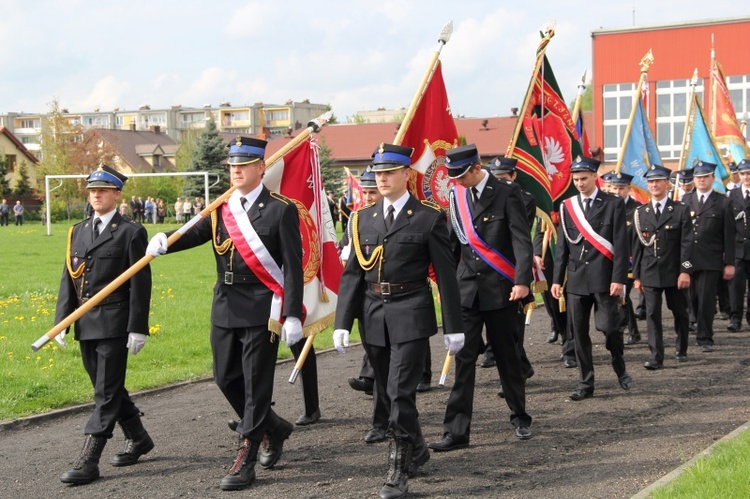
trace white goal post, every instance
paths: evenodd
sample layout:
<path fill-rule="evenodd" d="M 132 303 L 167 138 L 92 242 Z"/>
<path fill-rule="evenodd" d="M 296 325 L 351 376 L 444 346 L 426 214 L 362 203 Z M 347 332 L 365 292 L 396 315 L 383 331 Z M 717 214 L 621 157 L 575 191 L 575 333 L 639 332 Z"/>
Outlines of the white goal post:
<path fill-rule="evenodd" d="M 63 179 L 84 179 L 88 177 L 88 174 L 74 174 L 70 175 L 45 175 L 45 203 L 46 221 L 47 235 L 51 235 L 51 220 L 50 193 L 63 185 Z M 207 205 L 210 203 L 209 193 L 209 189 L 220 182 L 220 178 L 216 173 L 205 172 L 182 172 L 160 173 L 134 173 L 128 174 L 128 178 L 139 177 L 181 176 L 203 176 L 204 180 L 204 198 Z M 61 179 L 57 186 L 50 189 L 50 179 Z M 209 175 L 215 175 L 217 178 L 213 184 L 209 185 Z"/>

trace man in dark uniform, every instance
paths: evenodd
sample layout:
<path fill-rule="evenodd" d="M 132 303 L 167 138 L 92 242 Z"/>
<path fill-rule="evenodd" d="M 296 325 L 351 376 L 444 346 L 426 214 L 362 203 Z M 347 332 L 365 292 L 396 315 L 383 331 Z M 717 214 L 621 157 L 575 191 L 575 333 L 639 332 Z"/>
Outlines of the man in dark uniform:
<path fill-rule="evenodd" d="M 169 254 L 212 241 L 217 265 L 218 281 L 214 288 L 211 322 L 211 339 L 214 375 L 217 384 L 240 419 L 236 428 L 242 440 L 238 454 L 227 475 L 221 480 L 220 487 L 225 490 L 238 490 L 248 486 L 254 481 L 256 460 L 264 468 L 272 468 L 281 456 L 284 442 L 293 430 L 292 424 L 278 416 L 271 408 L 276 360 L 279 343 L 277 335 L 291 347 L 302 340 L 303 282 L 302 249 L 298 212 L 294 202 L 266 188 L 261 182 L 265 171 L 264 156 L 266 141 L 238 136 L 229 146 L 229 163 L 232 184 L 236 189 L 225 204 L 208 218 L 201 220 L 168 249 Z M 155 257 L 167 250 L 167 235 L 160 233 L 152 238 L 147 251 Z M 261 440 L 265 446 L 258 459 Z"/>
<path fill-rule="evenodd" d="M 675 318 L 676 342 L 676 360 L 687 361 L 688 332 L 688 310 L 685 290 L 689 288 L 693 267 L 691 262 L 693 233 L 689 210 L 684 204 L 673 201 L 667 194 L 669 186 L 669 170 L 659 165 L 652 165 L 645 175 L 652 198 L 651 202 L 636 209 L 633 222 L 636 239 L 633 243 L 633 266 L 634 288 L 645 295 L 648 337 L 651 359 L 644 364 L 645 369 L 654 370 L 663 368 L 664 352 L 662 321 L 662 292 L 666 295 L 667 305 Z"/>
<path fill-rule="evenodd" d="M 516 345 L 521 361 L 524 379 L 532 378 L 534 371 L 526 354 L 524 346 L 526 319 L 525 309 L 534 301 L 533 289 L 529 293 L 521 302 L 522 306 L 518 307 L 518 323 L 516 331 L 517 337 Z M 517 175 L 516 168 L 517 160 L 502 155 L 492 159 L 486 167 L 492 175 L 501 180 L 515 182 Z M 525 209 L 529 228 L 533 225 L 536 215 L 536 201 L 532 194 L 522 189 L 521 194 Z M 496 365 L 492 347 L 488 341 L 480 367 L 491 367 Z M 501 383 L 499 395 L 504 396 Z"/>
<path fill-rule="evenodd" d="M 737 166 L 741 182 L 741 186 L 729 192 L 729 199 L 735 226 L 735 275 L 732 283 L 730 296 L 731 302 L 731 310 L 729 330 L 735 332 L 743 330 L 741 326 L 745 303 L 744 304 L 746 290 L 750 279 L 750 160 L 744 158 Z M 747 309 L 746 321 L 750 324 L 750 304 Z"/>
<path fill-rule="evenodd" d="M 520 303 L 529 293 L 529 287 L 532 281 L 532 247 L 529 227 L 519 186 L 507 180 L 499 180 L 482 168 L 476 146 L 471 144 L 447 150 L 446 160 L 449 176 L 456 179 L 457 185 L 451 193 L 451 239 L 454 245 L 454 254 L 460 257 L 457 272 L 459 283 L 466 344 L 455 358 L 456 374 L 445 412 L 442 441 L 429 443 L 429 447 L 437 451 L 447 451 L 468 446 L 470 439 L 476 368 L 483 325 L 496 357 L 497 368 L 501 378 L 506 401 L 511 411 L 510 420 L 519 439 L 532 438 L 531 427 L 532 419 L 525 409 L 525 378 L 517 345 L 518 337 L 517 331 Z"/>
<path fill-rule="evenodd" d="M 408 477 L 430 458 L 420 427 L 416 405 L 416 391 L 423 369 L 424 350 L 429 347 L 429 337 L 437 332 L 433 295 L 428 281 L 430 264 L 433 268 L 441 298 L 445 344 L 451 354 L 459 353 L 464 341 L 460 310 L 460 297 L 450 245 L 445 213 L 434 203 L 417 201 L 407 190 L 412 148 L 382 143 L 374 155 L 372 166 L 378 187 L 383 197 L 381 201 L 352 214 L 352 252 L 341 280 L 333 338 L 335 347 L 343 352 L 349 341 L 349 332 L 355 318 L 362 316 L 366 332 L 362 339 L 375 373 L 375 385 L 385 387 L 390 402 L 389 415 L 389 430 L 395 439 L 391 444 L 389 472 L 380 493 L 381 498 L 403 497 L 408 492 Z"/>
<path fill-rule="evenodd" d="M 697 321 L 697 343 L 703 352 L 711 352 L 713 348 L 713 325 L 718 284 L 721 279 L 728 280 L 734 276 L 735 250 L 734 244 L 735 234 L 734 217 L 727 197 L 713 190 L 715 164 L 707 162 L 699 161 L 694 168 L 694 176 L 695 190 L 683 196 L 683 203 L 688 206 L 692 218 L 694 234 L 693 257 L 694 266 L 690 289 L 690 296 Z"/>
<path fill-rule="evenodd" d="M 630 185 L 634 176 L 624 173 L 612 174 L 611 186 L 612 193 L 618 195 L 624 202 L 626 219 L 629 256 L 630 265 L 625 290 L 625 300 L 621 300 L 620 309 L 621 315 L 620 330 L 623 331 L 626 326 L 628 329 L 629 335 L 625 343 L 627 345 L 638 343 L 641 339 L 638 327 L 635 313 L 630 295 L 633 288 L 632 265 L 632 241 L 635 236 L 633 228 L 633 213 L 641 204 L 630 195 Z"/>
<path fill-rule="evenodd" d="M 577 157 L 571 166 L 572 180 L 580 194 L 565 200 L 560 207 L 561 224 L 557 242 L 555 268 L 551 293 L 555 298 L 560 299 L 564 282 L 567 295 L 569 325 L 572 329 L 579 372 L 578 386 L 569 396 L 571 400 L 579 401 L 594 395 L 594 370 L 589 325 L 592 307 L 595 307 L 595 329 L 605 332 L 606 346 L 612 357 L 612 366 L 622 389 L 629 390 L 633 380 L 625 368 L 623 338 L 619 330 L 618 298 L 622 295 L 627 277 L 629 250 L 627 238 L 624 206 L 620 198 L 600 191 L 596 186 L 598 159 Z"/>
<path fill-rule="evenodd" d="M 151 268 L 147 266 L 103 300 L 75 323 L 75 339 L 79 341 L 83 364 L 90 378 L 95 391 L 94 411 L 84 429 L 85 441 L 81 454 L 71 470 L 61 477 L 61 482 L 73 484 L 88 484 L 99 477 L 98 463 L 107 440 L 112 437 L 115 424 L 119 423 L 126 438 L 125 449 L 110 462 L 115 466 L 125 466 L 135 464 L 140 456 L 149 452 L 154 446 L 140 419 L 141 413 L 130 398 L 125 388 L 128 348 L 134 356 L 144 345 L 149 332 L 148 323 L 151 292 Z M 108 166 L 102 166 L 87 178 L 89 200 L 94 210 L 94 218 L 85 220 L 70 229 L 66 259 L 59 290 L 55 321 L 59 323 L 143 257 L 147 242 L 146 230 L 140 225 L 118 214 L 117 206 L 126 177 Z M 61 333 L 56 339 L 63 346 L 65 333 Z"/>
<path fill-rule="evenodd" d="M 717 295 L 719 314 L 719 318 L 722 320 L 730 320 L 731 310 L 730 290 L 734 279 L 726 280 L 720 278 L 718 288 Z M 741 186 L 737 165 L 734 161 L 729 161 L 726 166 L 730 173 L 730 178 L 726 185 L 726 197 L 728 198 L 732 190 Z"/>

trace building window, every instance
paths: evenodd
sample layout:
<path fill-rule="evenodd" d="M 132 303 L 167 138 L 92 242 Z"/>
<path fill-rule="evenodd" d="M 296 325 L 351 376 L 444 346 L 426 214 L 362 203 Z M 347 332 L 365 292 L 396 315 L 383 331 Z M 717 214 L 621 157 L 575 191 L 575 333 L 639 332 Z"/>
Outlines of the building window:
<path fill-rule="evenodd" d="M 730 93 L 734 109 L 739 123 L 741 124 L 743 120 L 747 121 L 750 114 L 750 75 L 740 75 L 736 76 L 731 76 L 727 77 L 727 87 Z M 750 139 L 750 132 L 745 128 L 745 140 Z"/>
<path fill-rule="evenodd" d="M 160 166 L 160 161 L 161 155 L 156 155 L 156 153 L 153 157 L 153 167 L 155 168 L 159 168 Z"/>
<path fill-rule="evenodd" d="M 15 170 L 16 160 L 16 155 L 7 155 L 5 156 L 7 172 L 12 174 Z"/>
<path fill-rule="evenodd" d="M 680 79 L 678 80 L 665 80 L 657 82 L 656 89 L 656 135 L 655 139 L 662 159 L 680 159 L 690 96 L 692 89 L 689 79 Z M 703 102 L 704 83 L 703 79 L 699 79 L 695 91 L 699 102 Z"/>
<path fill-rule="evenodd" d="M 265 111 L 265 116 L 267 123 L 279 121 L 289 121 L 289 109 L 284 110 Z"/>
<path fill-rule="evenodd" d="M 608 84 L 603 86 L 603 113 L 604 161 L 616 161 L 618 157 L 629 118 L 632 106 L 633 94 L 636 87 L 634 83 L 625 83 L 621 84 Z"/>
<path fill-rule="evenodd" d="M 21 124 L 20 128 L 30 128 L 28 129 L 40 128 L 40 120 L 36 119 L 23 119 L 22 121 L 21 119 Z"/>

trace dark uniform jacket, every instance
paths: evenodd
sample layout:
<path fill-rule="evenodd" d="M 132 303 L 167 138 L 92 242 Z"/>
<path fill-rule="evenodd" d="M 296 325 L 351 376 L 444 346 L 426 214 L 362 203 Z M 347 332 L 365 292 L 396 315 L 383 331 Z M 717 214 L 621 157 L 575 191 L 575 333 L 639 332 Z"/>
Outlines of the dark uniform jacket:
<path fill-rule="evenodd" d="M 727 265 L 734 265 L 735 255 L 735 227 L 733 215 L 729 200 L 726 196 L 713 191 L 706 197 L 702 209 L 699 205 L 699 194 L 696 190 L 684 195 L 683 203 L 688 206 L 692 220 L 694 235 L 694 242 L 692 256 L 692 262 L 695 270 L 708 270 L 721 271 Z"/>
<path fill-rule="evenodd" d="M 505 257 L 515 265 L 515 282 L 510 281 L 495 270 L 486 262 L 467 244 L 460 244 L 452 226 L 450 231 L 455 254 L 457 251 L 460 255 L 457 272 L 462 306 L 472 309 L 478 294 L 479 310 L 493 310 L 506 307 L 514 303 L 509 300 L 512 287 L 516 284 L 530 286 L 533 281 L 532 269 L 533 251 L 528 220 L 521 189 L 517 184 L 490 176 L 472 215 L 472 220 L 477 233 L 481 239 Z"/>
<path fill-rule="evenodd" d="M 558 234 L 553 282 L 562 285 L 565 279 L 565 272 L 567 268 L 567 283 L 564 288 L 571 294 L 586 295 L 597 293 L 609 293 L 611 283 L 626 284 L 629 262 L 629 244 L 627 240 L 624 203 L 621 198 L 598 190 L 586 217 L 593 230 L 612 244 L 614 261 L 610 260 L 594 247 L 582 236 L 567 209 L 561 209 L 561 222 Z M 574 203 L 581 203 L 579 194 L 572 198 Z M 580 240 L 576 243 L 569 242 L 565 235 L 565 230 L 572 241 Z"/>
<path fill-rule="evenodd" d="M 341 279 L 334 328 L 350 330 L 355 318 L 364 317 L 367 332 L 366 342 L 375 346 L 386 346 L 386 327 L 390 343 L 400 343 L 433 336 L 437 331 L 437 327 L 433 296 L 428 282 L 429 268 L 432 263 L 441 298 L 444 333 L 462 333 L 460 298 L 455 271 L 455 262 L 451 253 L 446 216 L 437 206 L 426 205 L 411 195 L 391 226 L 390 230 L 386 230 L 383 214 L 383 200 L 357 211 L 358 224 L 353 245 L 357 242 L 363 258 L 371 259 L 377 247 L 382 246 L 382 255 L 374 261 L 371 270 L 362 268 L 354 246 Z M 425 283 L 416 289 L 386 297 L 369 289 L 367 283 Z"/>
<path fill-rule="evenodd" d="M 188 249 L 213 240 L 218 277 L 214 290 L 211 320 L 213 325 L 224 328 L 238 328 L 262 326 L 268 323 L 273 292 L 255 276 L 241 256 L 230 244 L 231 239 L 222 220 L 220 208 L 211 217 L 202 220 L 168 248 L 168 253 Z M 296 317 L 302 320 L 303 280 L 301 238 L 297 208 L 292 201 L 263 187 L 262 191 L 248 212 L 250 222 L 273 259 L 282 269 L 284 276 L 284 295 L 282 315 Z"/>
<path fill-rule="evenodd" d="M 730 207 L 735 228 L 735 255 L 737 259 L 741 259 L 750 260 L 750 202 L 746 206 L 742 188 L 737 188 L 730 191 L 728 195 L 728 199 L 730 203 Z"/>
<path fill-rule="evenodd" d="M 628 243 L 630 264 L 629 267 L 629 277 L 632 277 L 632 257 L 634 249 L 633 245 L 635 234 L 633 224 L 633 218 L 635 210 L 643 204 L 638 202 L 630 195 L 624 203 L 625 207 L 626 225 L 626 232 Z"/>
<path fill-rule="evenodd" d="M 83 303 L 118 277 L 144 256 L 147 244 L 147 236 L 145 227 L 116 212 L 107 227 L 100 226 L 100 236 L 92 243 L 93 234 L 92 219 L 87 219 L 73 226 L 66 263 L 61 280 L 55 318 L 55 323 L 62 321 Z M 75 337 L 78 341 L 121 337 L 133 332 L 148 335 L 148 321 L 151 293 L 151 269 L 146 266 L 75 323 Z M 71 276 L 68 265 L 73 272 L 79 277 Z"/>
<path fill-rule="evenodd" d="M 651 202 L 638 208 L 634 215 L 635 240 L 633 257 L 634 261 L 633 270 L 634 279 L 640 279 L 643 286 L 662 288 L 676 286 L 679 273 L 692 274 L 693 268 L 691 261 L 693 246 L 693 231 L 688 207 L 681 203 L 675 203 L 672 199 L 668 199 L 658 222 Z M 653 244 L 647 247 L 644 242 L 650 243 L 653 236 Z"/>

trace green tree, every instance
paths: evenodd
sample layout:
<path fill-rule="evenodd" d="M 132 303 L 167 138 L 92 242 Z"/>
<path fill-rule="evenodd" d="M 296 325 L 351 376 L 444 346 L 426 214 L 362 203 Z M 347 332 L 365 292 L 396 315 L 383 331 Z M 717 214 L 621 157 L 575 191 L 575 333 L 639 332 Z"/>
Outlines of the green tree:
<path fill-rule="evenodd" d="M 187 171 L 196 172 L 209 172 L 217 175 L 220 180 L 217 184 L 212 186 L 209 191 L 212 198 L 217 197 L 229 189 L 230 185 L 226 169 L 221 163 L 226 157 L 227 150 L 214 121 L 211 119 L 206 122 L 206 127 L 196 139 Z M 189 197 L 204 196 L 203 178 L 199 177 L 186 177 L 182 194 Z"/>
<path fill-rule="evenodd" d="M 15 196 L 24 197 L 32 194 L 33 190 L 30 181 L 26 161 L 22 161 L 19 167 L 17 180 L 15 188 L 13 192 Z"/>
<path fill-rule="evenodd" d="M 338 120 L 335 114 L 335 113 L 332 112 L 331 117 L 327 122 L 327 124 L 338 124 Z M 332 111 L 332 107 L 329 102 L 326 106 L 326 112 L 331 111 Z"/>
<path fill-rule="evenodd" d="M 337 193 L 340 189 L 342 185 L 342 169 L 333 166 L 334 159 L 332 155 L 332 150 L 325 142 L 324 138 L 321 136 L 320 141 L 319 156 L 319 160 L 321 168 L 321 175 L 325 191 Z"/>
<path fill-rule="evenodd" d="M 10 184 L 6 177 L 8 173 L 7 166 L 7 161 L 5 155 L 0 155 L 0 196 L 8 196 L 11 192 Z"/>

